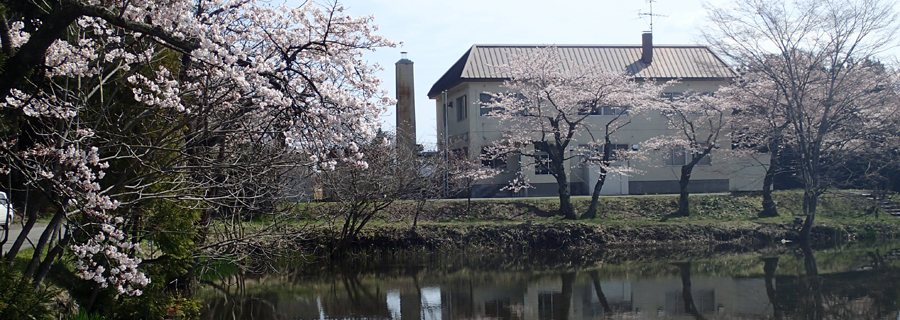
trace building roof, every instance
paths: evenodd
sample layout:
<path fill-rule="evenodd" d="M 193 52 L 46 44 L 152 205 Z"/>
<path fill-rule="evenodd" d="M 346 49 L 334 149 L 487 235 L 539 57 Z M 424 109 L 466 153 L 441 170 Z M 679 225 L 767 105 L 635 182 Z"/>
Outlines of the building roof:
<path fill-rule="evenodd" d="M 605 69 L 611 72 L 624 71 L 638 78 L 651 78 L 663 80 L 674 79 L 694 80 L 705 79 L 723 79 L 735 77 L 735 73 L 707 47 L 696 45 L 657 45 L 653 47 L 653 56 L 651 65 L 641 61 L 641 45 L 556 45 L 564 60 L 564 65 L 568 68 L 599 64 Z M 429 89 L 428 96 L 434 98 L 441 92 L 466 81 L 502 81 L 509 78 L 497 67 L 507 64 L 512 53 L 522 50 L 537 50 L 547 45 L 479 45 L 475 44 Z"/>

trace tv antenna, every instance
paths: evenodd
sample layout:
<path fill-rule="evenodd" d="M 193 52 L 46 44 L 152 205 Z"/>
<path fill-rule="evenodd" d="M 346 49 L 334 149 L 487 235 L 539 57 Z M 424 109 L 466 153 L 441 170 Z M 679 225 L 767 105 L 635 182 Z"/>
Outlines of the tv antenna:
<path fill-rule="evenodd" d="M 650 21 L 649 26 L 650 24 L 650 31 L 652 34 L 653 30 L 653 21 L 654 17 L 669 17 L 666 15 L 654 14 L 653 11 L 653 3 L 657 1 L 655 0 L 646 0 L 646 1 L 649 5 L 650 10 L 649 13 L 638 12 L 639 17 L 645 16 L 649 17 Z"/>

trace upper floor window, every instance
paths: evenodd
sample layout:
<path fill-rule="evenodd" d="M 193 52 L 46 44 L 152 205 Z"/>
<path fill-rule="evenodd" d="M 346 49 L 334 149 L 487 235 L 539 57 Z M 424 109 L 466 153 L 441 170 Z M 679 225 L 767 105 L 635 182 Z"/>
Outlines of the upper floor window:
<path fill-rule="evenodd" d="M 598 107 L 589 105 L 579 109 L 579 115 L 598 115 L 611 116 L 626 115 L 628 114 L 627 107 L 623 106 L 602 106 Z"/>
<path fill-rule="evenodd" d="M 603 154 L 604 144 L 593 148 L 587 145 L 581 145 L 578 147 L 586 152 L 581 156 L 587 157 L 592 161 L 598 161 L 602 159 Z M 631 150 L 629 144 L 612 144 L 611 149 L 610 160 L 626 160 L 625 153 Z"/>
<path fill-rule="evenodd" d="M 665 165 L 670 166 L 681 166 L 685 165 L 688 161 L 687 154 L 683 148 L 674 148 L 666 152 L 665 157 Z M 707 166 L 711 165 L 711 155 L 706 155 L 698 161 L 697 165 L 703 166 Z"/>
<path fill-rule="evenodd" d="M 678 100 L 679 100 L 683 97 L 683 93 L 679 92 L 675 92 L 673 93 L 662 93 L 662 97 L 671 101 Z"/>
<path fill-rule="evenodd" d="M 467 103 L 467 99 L 466 95 L 462 95 L 464 96 L 461 96 L 456 99 L 457 111 L 457 121 L 461 121 L 466 119 L 467 117 L 467 111 L 468 107 Z"/>
<path fill-rule="evenodd" d="M 630 146 L 627 144 L 613 144 L 611 147 L 611 159 L 614 160 L 625 160 L 625 153 L 630 150 Z"/>
<path fill-rule="evenodd" d="M 479 96 L 479 100 L 481 104 L 480 109 L 480 116 L 488 116 L 493 111 L 501 109 L 500 107 L 492 107 L 488 106 L 492 101 L 492 95 L 485 93 L 481 93 Z"/>

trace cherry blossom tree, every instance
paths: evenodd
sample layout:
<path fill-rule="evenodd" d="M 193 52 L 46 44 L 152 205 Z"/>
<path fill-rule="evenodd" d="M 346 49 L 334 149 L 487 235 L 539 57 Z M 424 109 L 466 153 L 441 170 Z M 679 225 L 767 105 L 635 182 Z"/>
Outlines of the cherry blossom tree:
<path fill-rule="evenodd" d="M 397 143 L 394 135 L 390 133 L 382 133 L 372 140 L 352 144 L 351 148 L 360 148 L 363 162 L 338 162 L 334 170 L 320 170 L 317 174 L 317 184 L 326 191 L 332 203 L 327 203 L 317 206 L 328 224 L 334 226 L 336 235 L 333 247 L 336 254 L 341 254 L 365 226 L 380 215 L 387 208 L 398 201 L 405 200 L 415 201 L 416 210 L 412 217 L 414 229 L 417 225 L 420 210 L 428 200 L 442 198 L 446 190 L 444 182 L 449 179 L 449 188 L 460 188 L 462 179 L 475 179 L 484 175 L 481 165 L 473 166 L 474 159 L 467 162 L 455 161 L 448 162 L 439 154 L 423 154 Z"/>
<path fill-rule="evenodd" d="M 777 111 L 786 121 L 785 143 L 797 154 L 799 171 L 804 187 L 804 213 L 806 217 L 800 235 L 803 240 L 808 239 L 814 223 L 819 197 L 830 185 L 827 180 L 824 156 L 838 153 L 868 140 L 858 134 L 860 128 L 878 125 L 877 119 L 894 115 L 895 105 L 883 104 L 882 90 L 877 90 L 882 79 L 866 60 L 880 53 L 895 42 L 898 28 L 898 17 L 893 4 L 877 0 L 828 1 L 799 1 L 790 3 L 773 0 L 752 0 L 732 3 L 729 7 L 708 7 L 710 28 L 704 28 L 704 36 L 711 45 L 742 68 L 767 79 L 780 97 Z"/>
<path fill-rule="evenodd" d="M 442 190 L 441 196 L 445 197 L 455 195 L 461 192 L 465 194 L 467 199 L 466 210 L 466 214 L 470 213 L 471 207 L 472 191 L 478 181 L 490 179 L 500 173 L 500 170 L 483 165 L 485 162 L 496 161 L 506 161 L 505 155 L 491 154 L 482 155 L 483 159 L 477 158 L 473 159 L 466 156 L 454 153 L 449 151 L 445 151 L 447 160 L 445 167 L 448 182 L 445 190 Z"/>
<path fill-rule="evenodd" d="M 206 238 L 214 219 L 233 220 L 249 212 L 262 212 L 274 207 L 283 189 L 264 187 L 273 183 L 285 183 L 282 173 L 290 171 L 289 163 L 331 169 L 344 162 L 363 166 L 362 155 L 351 142 L 373 137 L 379 125 L 377 118 L 392 101 L 380 89 L 374 72 L 381 67 L 361 61 L 363 51 L 395 45 L 375 33 L 372 17 L 349 17 L 337 2 L 324 5 L 308 2 L 297 8 L 275 7 L 255 1 L 127 1 L 62 0 L 46 2 L 8 2 L 0 12 L 0 169 L 9 179 L 5 186 L 29 218 L 23 235 L 32 227 L 41 203 L 49 203 L 54 214 L 26 272 L 38 281 L 63 250 L 74 252 L 80 276 L 102 287 L 113 286 L 122 294 L 140 295 L 140 286 L 150 281 L 141 272 L 141 238 L 150 234 L 140 214 L 149 203 L 166 200 L 187 210 L 201 210 L 195 244 L 214 256 L 231 252 L 227 247 L 248 238 L 238 230 L 228 233 L 241 238 Z M 20 236 L 6 261 L 10 262 L 25 239 Z M 52 238 L 61 239 L 44 259 L 44 250 Z M 60 234 L 62 223 L 68 224 L 68 234 Z"/>
<path fill-rule="evenodd" d="M 672 159 L 671 164 L 676 165 L 681 161 L 679 180 L 679 193 L 678 210 L 673 216 L 689 216 L 689 193 L 688 188 L 693 171 L 698 164 L 711 164 L 711 158 L 714 152 L 720 162 L 727 152 L 719 149 L 719 144 L 723 142 L 730 143 L 730 130 L 736 105 L 728 102 L 733 100 L 723 97 L 729 95 L 729 87 L 720 88 L 716 93 L 706 93 L 689 90 L 681 94 L 673 94 L 661 96 L 661 102 L 656 105 L 662 117 L 665 118 L 671 133 L 664 134 L 650 139 L 644 143 L 645 157 L 647 153 L 656 153 L 660 150 L 666 153 L 668 158 Z"/>
<path fill-rule="evenodd" d="M 778 216 L 777 207 L 772 195 L 776 175 L 786 170 L 790 166 L 783 159 L 785 133 L 788 123 L 784 116 L 779 112 L 778 106 L 784 102 L 784 97 L 774 87 L 774 83 L 754 72 L 744 72 L 738 81 L 732 84 L 731 97 L 732 101 L 741 106 L 738 112 L 733 113 L 735 118 L 732 122 L 732 146 L 750 151 L 766 152 L 770 155 L 768 163 L 761 163 L 766 169 L 762 187 L 762 204 L 763 210 L 758 213 L 759 218 Z"/>
<path fill-rule="evenodd" d="M 560 215 L 567 219 L 577 219 L 570 200 L 569 179 L 565 161 L 587 154 L 592 164 L 598 165 L 601 172 L 587 217 L 595 216 L 597 199 L 606 175 L 620 169 L 610 165 L 611 138 L 616 131 L 629 123 L 629 118 L 623 115 L 627 112 L 637 115 L 662 89 L 652 81 L 640 82 L 625 73 L 605 70 L 600 66 L 588 65 L 566 67 L 555 46 L 520 52 L 511 57 L 508 65 L 500 66 L 503 73 L 510 75 L 503 85 L 508 91 L 504 93 L 492 93 L 492 101 L 485 106 L 493 109 L 489 115 L 499 119 L 499 126 L 504 132 L 504 136 L 490 147 L 489 154 L 495 155 L 518 154 L 527 159 L 519 164 L 524 168 L 545 167 L 557 182 L 560 202 Z M 600 132 L 590 117 L 591 114 L 598 114 L 603 107 L 616 109 L 618 114 L 603 124 Z M 517 176 L 508 187 L 514 191 L 531 186 L 525 170 L 520 169 Z M 574 152 L 576 141 L 591 146 Z"/>

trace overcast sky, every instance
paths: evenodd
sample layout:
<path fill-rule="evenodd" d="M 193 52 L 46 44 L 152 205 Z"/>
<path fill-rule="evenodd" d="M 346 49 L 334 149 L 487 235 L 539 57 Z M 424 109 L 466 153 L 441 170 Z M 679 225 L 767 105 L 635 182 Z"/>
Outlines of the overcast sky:
<path fill-rule="evenodd" d="M 645 0 L 593 0 L 585 1 L 567 0 L 545 1 L 523 0 L 465 0 L 445 1 L 423 0 L 342 0 L 351 15 L 374 15 L 380 34 L 403 45 L 396 48 L 388 48 L 364 55 L 367 61 L 382 65 L 385 70 L 378 74 L 384 80 L 383 88 L 389 90 L 393 98 L 395 89 L 394 65 L 401 57 L 402 50 L 408 52 L 408 58 L 414 62 L 417 129 L 417 141 L 432 149 L 436 143 L 436 114 L 435 102 L 427 97 L 428 89 L 474 44 L 625 44 L 640 45 L 642 31 L 650 29 L 649 18 L 638 14 L 650 12 L 650 4 Z M 653 19 L 654 44 L 703 44 L 699 36 L 706 14 L 700 0 L 658 0 L 653 3 L 653 13 L 661 16 Z M 395 122 L 393 106 L 383 118 L 384 128 L 393 131 Z M 726 5 L 730 0 L 709 0 L 713 5 Z M 301 0 L 288 0 L 289 5 L 299 4 Z"/>

